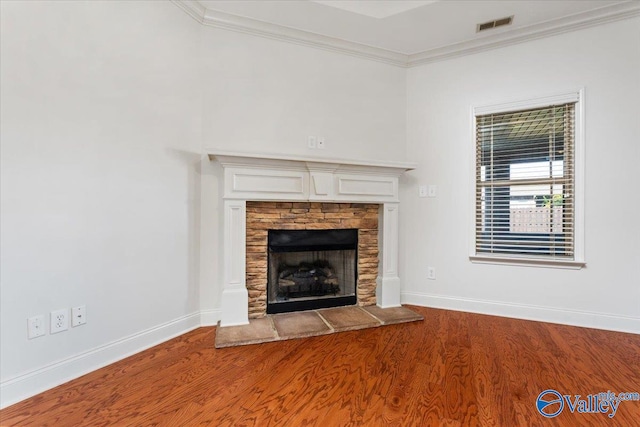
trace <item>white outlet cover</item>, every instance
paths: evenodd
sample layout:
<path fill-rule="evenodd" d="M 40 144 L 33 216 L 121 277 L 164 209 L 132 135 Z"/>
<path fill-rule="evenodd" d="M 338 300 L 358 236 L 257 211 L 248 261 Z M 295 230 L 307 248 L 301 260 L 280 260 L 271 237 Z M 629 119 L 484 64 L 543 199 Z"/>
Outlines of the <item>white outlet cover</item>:
<path fill-rule="evenodd" d="M 420 185 L 419 188 L 419 197 L 427 197 L 427 186 L 423 185 Z"/>
<path fill-rule="evenodd" d="M 73 307 L 71 311 L 72 311 L 72 318 L 71 323 L 72 327 L 74 327 L 86 324 L 86 306 L 82 305 L 84 306 Z"/>
<path fill-rule="evenodd" d="M 52 311 L 50 314 L 50 333 L 53 334 L 61 332 L 67 330 L 69 327 L 69 309 L 62 309 L 60 310 Z"/>
<path fill-rule="evenodd" d="M 33 339 L 45 335 L 46 331 L 45 330 L 45 320 L 44 315 L 38 315 L 27 319 L 28 321 L 28 339 Z"/>
<path fill-rule="evenodd" d="M 316 149 L 317 145 L 317 140 L 315 136 L 308 136 L 308 148 L 311 149 Z"/>

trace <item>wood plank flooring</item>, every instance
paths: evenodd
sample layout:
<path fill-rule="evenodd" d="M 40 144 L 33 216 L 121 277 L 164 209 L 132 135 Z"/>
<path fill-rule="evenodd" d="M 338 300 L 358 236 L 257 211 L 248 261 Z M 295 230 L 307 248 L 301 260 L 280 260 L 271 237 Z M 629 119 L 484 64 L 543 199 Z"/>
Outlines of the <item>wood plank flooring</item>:
<path fill-rule="evenodd" d="M 425 317 L 425 321 L 295 340 L 220 349 L 214 349 L 215 328 L 201 328 L 0 411 L 0 423 L 4 426 L 392 426 L 634 426 L 640 419 L 640 401 L 621 402 L 614 419 L 599 413 L 582 414 L 572 413 L 566 408 L 555 418 L 544 418 L 536 411 L 536 398 L 543 390 L 554 389 L 564 394 L 581 395 L 603 392 L 640 392 L 640 335 L 619 333 L 411 306 Z"/>

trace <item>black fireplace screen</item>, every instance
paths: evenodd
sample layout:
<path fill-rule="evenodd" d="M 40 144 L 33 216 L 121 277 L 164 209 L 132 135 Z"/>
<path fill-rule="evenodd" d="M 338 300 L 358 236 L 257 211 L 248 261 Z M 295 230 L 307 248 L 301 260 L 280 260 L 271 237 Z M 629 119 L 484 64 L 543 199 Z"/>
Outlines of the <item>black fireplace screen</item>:
<path fill-rule="evenodd" d="M 268 252 L 267 313 L 277 313 L 356 304 L 358 229 L 333 229 L 331 230 L 268 230 Z"/>

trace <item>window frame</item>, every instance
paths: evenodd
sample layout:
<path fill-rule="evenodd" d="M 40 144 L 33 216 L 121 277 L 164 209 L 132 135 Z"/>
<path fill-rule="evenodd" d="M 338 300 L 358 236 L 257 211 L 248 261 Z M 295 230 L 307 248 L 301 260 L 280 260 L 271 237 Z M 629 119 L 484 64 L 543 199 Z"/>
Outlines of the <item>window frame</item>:
<path fill-rule="evenodd" d="M 471 107 L 471 111 L 470 190 L 470 222 L 469 259 L 474 263 L 545 267 L 554 268 L 577 269 L 583 268 L 586 264 L 584 256 L 584 188 L 585 166 L 584 127 L 584 88 L 577 90 L 563 92 L 553 95 L 508 101 L 486 105 Z M 573 259 L 555 259 L 545 256 L 476 253 L 476 118 L 483 115 L 541 108 L 566 103 L 575 103 L 574 140 L 574 225 L 575 229 L 573 253 Z"/>

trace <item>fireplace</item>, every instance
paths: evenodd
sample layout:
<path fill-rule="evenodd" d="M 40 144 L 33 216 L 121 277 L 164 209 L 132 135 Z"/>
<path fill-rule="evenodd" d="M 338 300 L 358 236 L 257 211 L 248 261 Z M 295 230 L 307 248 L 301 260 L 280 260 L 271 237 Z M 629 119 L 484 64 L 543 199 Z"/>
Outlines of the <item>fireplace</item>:
<path fill-rule="evenodd" d="M 328 230 L 268 230 L 268 255 L 267 314 L 324 308 L 356 304 L 358 229 L 330 229 Z"/>
<path fill-rule="evenodd" d="M 223 255 L 221 277 L 220 326 L 246 325 L 250 318 L 259 318 L 267 314 L 269 264 L 268 259 L 268 230 L 302 230 L 357 229 L 355 291 L 356 305 L 363 306 L 376 304 L 383 308 L 400 306 L 400 279 L 398 275 L 398 238 L 399 176 L 416 166 L 410 163 L 360 160 L 343 160 L 217 151 L 208 154 L 217 165 L 214 174 L 221 184 L 220 202 L 224 214 L 219 228 Z M 296 285 L 287 292 L 279 290 L 281 298 L 301 300 L 310 296 L 332 299 L 349 286 L 345 279 L 323 280 L 322 290 L 313 290 Z M 298 275 L 305 275 L 315 268 L 341 269 L 342 260 L 334 261 L 326 255 L 298 260 L 287 259 L 278 263 L 291 264 L 299 270 Z M 319 273 L 315 272 L 306 278 L 315 281 Z M 352 291 L 348 290 L 344 296 L 349 298 Z M 342 273 L 330 272 L 334 276 Z"/>

